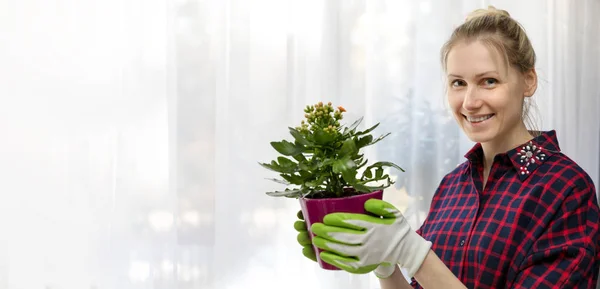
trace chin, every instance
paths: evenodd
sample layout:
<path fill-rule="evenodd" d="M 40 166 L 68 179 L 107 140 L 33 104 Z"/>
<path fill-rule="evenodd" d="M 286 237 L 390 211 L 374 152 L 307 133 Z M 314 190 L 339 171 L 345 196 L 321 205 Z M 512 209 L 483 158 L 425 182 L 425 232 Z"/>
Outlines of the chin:
<path fill-rule="evenodd" d="M 494 139 L 494 136 L 491 136 L 485 133 L 473 133 L 465 131 L 465 133 L 469 139 L 473 142 L 478 143 L 485 143 L 489 142 Z"/>
<path fill-rule="evenodd" d="M 489 128 L 484 130 L 474 131 L 469 129 L 469 127 L 464 127 L 463 125 L 462 129 L 465 134 L 472 142 L 479 143 L 487 143 L 492 141 L 498 137 L 498 133 L 496 129 L 492 128 Z"/>

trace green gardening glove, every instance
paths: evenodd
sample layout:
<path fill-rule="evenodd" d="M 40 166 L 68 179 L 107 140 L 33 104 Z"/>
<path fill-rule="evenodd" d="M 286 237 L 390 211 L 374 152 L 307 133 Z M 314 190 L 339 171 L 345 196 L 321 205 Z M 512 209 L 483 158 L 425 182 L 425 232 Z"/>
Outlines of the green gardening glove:
<path fill-rule="evenodd" d="M 413 277 L 423 262 L 431 247 L 431 242 L 425 240 L 412 229 L 399 210 L 387 202 L 377 199 L 371 199 L 365 202 L 364 209 L 374 215 L 346 213 L 334 213 L 326 215 L 322 223 L 314 223 L 311 228 L 316 237 L 312 239 L 315 246 L 323 250 L 320 256 L 324 261 L 352 273 L 363 273 L 373 271 L 379 278 L 387 278 L 393 273 L 396 263 L 406 269 L 409 277 Z"/>
<path fill-rule="evenodd" d="M 313 261 L 317 261 L 315 252 L 308 232 L 306 223 L 303 216 L 301 209 L 297 214 L 299 220 L 294 223 L 294 228 L 299 232 L 297 236 L 297 240 L 299 244 L 303 247 L 302 252 L 304 256 Z M 386 278 L 390 276 L 394 271 L 396 266 L 394 265 L 381 264 L 380 266 L 375 266 L 367 270 L 363 270 L 362 274 L 363 273 L 367 273 L 375 269 L 375 274 L 380 278 Z M 323 254 L 320 255 L 323 256 Z"/>
<path fill-rule="evenodd" d="M 299 232 L 297 236 L 297 240 L 299 244 L 303 247 L 302 252 L 304 256 L 311 260 L 316 262 L 316 255 L 308 232 L 306 223 L 303 216 L 301 209 L 297 214 L 299 220 L 294 223 L 294 228 Z"/>

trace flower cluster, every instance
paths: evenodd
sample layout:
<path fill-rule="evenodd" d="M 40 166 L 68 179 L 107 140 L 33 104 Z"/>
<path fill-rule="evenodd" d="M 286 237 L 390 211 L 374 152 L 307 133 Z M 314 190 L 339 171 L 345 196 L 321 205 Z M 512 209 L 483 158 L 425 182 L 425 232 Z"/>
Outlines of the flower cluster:
<path fill-rule="evenodd" d="M 321 102 L 314 105 L 307 105 L 304 110 L 305 114 L 305 120 L 302 120 L 300 126 L 295 129 L 303 133 L 315 132 L 317 130 L 322 130 L 327 133 L 334 134 L 339 133 L 340 124 L 339 120 L 343 119 L 343 112 L 347 112 L 341 105 L 335 111 L 330 101 L 326 105 Z"/>

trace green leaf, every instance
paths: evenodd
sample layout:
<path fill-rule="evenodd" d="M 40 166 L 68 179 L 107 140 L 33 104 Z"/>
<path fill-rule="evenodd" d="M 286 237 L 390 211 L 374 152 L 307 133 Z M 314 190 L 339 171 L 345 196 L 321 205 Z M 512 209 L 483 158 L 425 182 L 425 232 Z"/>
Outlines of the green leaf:
<path fill-rule="evenodd" d="M 284 191 L 278 191 L 270 192 L 266 192 L 267 195 L 274 197 L 283 197 L 296 198 L 300 196 L 301 194 L 301 190 L 299 189 L 295 189 L 291 190 L 287 189 Z"/>
<path fill-rule="evenodd" d="M 305 185 L 306 186 L 314 188 L 324 184 L 323 183 L 326 181 L 326 180 L 328 176 L 326 175 L 321 175 L 318 179 L 306 182 Z"/>
<path fill-rule="evenodd" d="M 320 145 L 327 145 L 331 143 L 331 142 L 335 140 L 335 135 L 330 133 L 324 132 L 325 131 L 319 129 L 315 131 L 314 136 L 315 141 Z"/>
<path fill-rule="evenodd" d="M 270 170 L 280 173 L 284 172 L 282 168 L 274 161 L 273 160 L 271 164 L 265 163 L 258 163 L 262 166 Z"/>
<path fill-rule="evenodd" d="M 292 184 L 298 185 L 302 185 L 304 183 L 304 179 L 302 176 L 294 174 L 281 174 L 280 176 Z"/>
<path fill-rule="evenodd" d="M 392 167 L 397 169 L 403 172 L 405 172 L 405 170 L 399 166 L 391 162 L 385 161 L 380 161 L 375 163 L 370 166 L 371 167 L 379 166 L 380 167 Z"/>
<path fill-rule="evenodd" d="M 307 145 L 306 146 L 313 144 L 309 141 L 297 130 L 295 128 L 289 127 L 290 134 L 292 135 L 297 142 L 303 145 Z"/>
<path fill-rule="evenodd" d="M 365 172 L 369 171 L 373 168 L 377 168 L 375 178 L 377 179 L 381 179 L 383 175 L 383 167 L 392 167 L 397 169 L 403 172 L 406 172 L 401 167 L 391 162 L 383 161 L 379 162 L 377 162 L 369 166 L 365 169 Z M 363 176 L 366 176 L 364 172 Z"/>
<path fill-rule="evenodd" d="M 347 140 L 343 142 L 342 146 L 339 152 L 339 155 L 343 157 L 344 156 L 354 156 L 358 151 L 357 147 L 353 139 L 347 139 Z"/>
<path fill-rule="evenodd" d="M 373 190 L 369 187 L 365 185 L 358 183 L 351 183 L 352 187 L 358 191 L 359 192 L 372 192 Z"/>
<path fill-rule="evenodd" d="M 362 121 L 363 119 L 363 117 L 361 117 L 353 123 L 344 130 L 344 134 L 345 134 L 352 131 L 353 133 L 354 131 Z"/>
<path fill-rule="evenodd" d="M 312 178 L 314 176 L 311 173 L 305 170 L 301 170 L 300 172 L 299 170 L 300 178 L 301 176 L 304 180 Z"/>
<path fill-rule="evenodd" d="M 357 142 L 356 143 L 356 147 L 359 149 L 364 147 L 368 145 L 372 142 L 373 138 L 373 136 L 372 135 L 369 135 L 359 138 Z"/>
<path fill-rule="evenodd" d="M 368 134 L 369 133 L 379 126 L 379 123 L 376 124 L 370 128 L 364 131 L 358 132 L 356 134 L 357 136 L 360 135 Z"/>
<path fill-rule="evenodd" d="M 381 136 L 376 139 L 368 144 L 367 146 L 373 145 L 374 144 L 382 140 L 386 137 L 390 135 L 392 133 L 388 133 L 386 134 Z"/>
<path fill-rule="evenodd" d="M 388 174 L 384 174 L 384 170 L 383 167 L 393 167 L 403 172 L 405 171 L 396 164 L 389 162 L 381 161 L 383 162 L 378 162 L 371 165 L 367 167 L 363 173 L 361 180 L 364 182 L 378 181 L 387 179 L 388 185 L 394 183 L 390 178 Z M 372 169 L 375 169 L 375 176 L 373 177 Z"/>
<path fill-rule="evenodd" d="M 368 159 L 364 159 L 364 161 L 362 155 L 356 162 L 360 163 L 359 164 L 357 167 L 357 169 L 359 169 L 366 165 L 368 161 Z"/>
<path fill-rule="evenodd" d="M 341 173 L 345 181 L 351 184 L 355 181 L 356 175 L 356 163 L 347 156 L 343 158 L 338 160 L 336 160 L 333 164 L 333 168 L 334 173 Z"/>
<path fill-rule="evenodd" d="M 297 154 L 292 157 L 299 162 L 301 164 L 302 162 L 306 162 L 307 161 L 306 157 L 302 154 Z"/>
<path fill-rule="evenodd" d="M 299 154 L 303 151 L 302 147 L 297 146 L 289 141 L 284 140 L 280 142 L 272 142 L 270 143 L 273 148 L 278 152 L 283 155 L 289 156 L 293 156 Z"/>
<path fill-rule="evenodd" d="M 313 171 L 315 169 L 314 166 L 310 166 L 310 165 L 304 162 L 300 162 L 302 163 L 299 163 L 299 166 L 300 170 L 305 171 Z"/>
<path fill-rule="evenodd" d="M 280 184 L 286 185 L 290 185 L 290 183 L 284 180 L 272 178 L 267 178 L 265 179 L 270 180 Z"/>
<path fill-rule="evenodd" d="M 290 162 L 283 161 L 283 165 L 279 164 L 275 161 L 273 161 L 269 164 L 265 163 L 260 163 L 260 165 L 270 170 L 280 173 L 293 173 L 298 171 L 298 166 L 294 163 L 290 161 Z M 280 160 L 281 161 L 279 157 L 278 160 Z"/>
<path fill-rule="evenodd" d="M 330 166 L 334 164 L 336 160 L 334 159 L 330 159 L 328 158 L 323 161 L 318 163 L 318 168 L 321 168 Z"/>
<path fill-rule="evenodd" d="M 294 162 L 285 157 L 281 156 L 280 155 L 277 159 L 279 163 L 280 167 L 288 171 L 297 171 L 297 163 Z"/>
<path fill-rule="evenodd" d="M 363 176 L 370 179 L 371 177 L 372 179 L 372 172 L 370 170 L 366 170 L 363 172 Z"/>
<path fill-rule="evenodd" d="M 384 172 L 384 170 L 380 167 L 379 166 L 376 170 L 375 177 L 377 179 L 381 179 Z"/>

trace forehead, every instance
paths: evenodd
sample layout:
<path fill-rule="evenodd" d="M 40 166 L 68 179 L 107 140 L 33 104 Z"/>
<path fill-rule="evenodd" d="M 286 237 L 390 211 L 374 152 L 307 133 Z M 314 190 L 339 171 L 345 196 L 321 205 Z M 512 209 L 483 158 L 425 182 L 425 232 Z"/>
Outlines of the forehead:
<path fill-rule="evenodd" d="M 502 60 L 503 59 L 498 51 L 490 46 L 486 45 L 479 41 L 467 42 L 462 41 L 456 44 L 450 51 L 447 58 L 447 70 L 448 74 L 460 75 L 466 77 L 472 76 L 489 71 L 497 71 L 503 75 L 505 72 L 505 66 Z"/>

